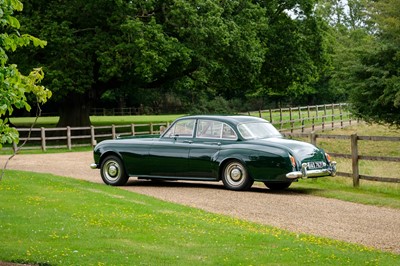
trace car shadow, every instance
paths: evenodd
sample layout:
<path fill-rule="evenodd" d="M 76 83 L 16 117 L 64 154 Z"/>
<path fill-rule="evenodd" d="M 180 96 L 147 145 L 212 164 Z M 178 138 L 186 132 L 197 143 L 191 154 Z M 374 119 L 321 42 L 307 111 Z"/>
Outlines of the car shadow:
<path fill-rule="evenodd" d="M 125 186 L 148 187 L 157 187 L 186 188 L 210 189 L 217 190 L 228 190 L 223 186 L 222 182 L 203 182 L 175 180 L 155 180 L 139 179 L 135 179 L 131 178 Z M 249 190 L 245 191 L 234 191 L 237 193 L 245 192 L 260 193 L 274 194 L 289 195 L 311 195 L 320 190 L 315 188 L 290 188 L 282 190 L 271 190 L 264 186 L 265 185 L 255 183 Z"/>

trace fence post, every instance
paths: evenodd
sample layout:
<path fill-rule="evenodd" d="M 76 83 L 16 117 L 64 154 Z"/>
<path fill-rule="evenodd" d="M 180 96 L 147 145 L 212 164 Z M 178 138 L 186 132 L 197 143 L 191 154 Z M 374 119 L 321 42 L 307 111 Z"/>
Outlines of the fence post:
<path fill-rule="evenodd" d="M 294 124 L 293 121 L 292 111 L 292 107 L 289 107 L 289 115 L 290 121 L 291 133 L 293 133 Z"/>
<path fill-rule="evenodd" d="M 315 119 L 313 116 L 312 121 L 312 131 L 316 130 L 315 129 Z"/>
<path fill-rule="evenodd" d="M 357 134 L 352 134 L 351 137 L 351 144 L 352 162 L 353 181 L 353 186 L 355 187 L 359 187 L 359 176 L 358 157 L 358 138 Z"/>
<path fill-rule="evenodd" d="M 41 127 L 41 142 L 42 150 L 45 151 L 46 151 L 46 143 L 45 128 L 43 127 Z"/>
<path fill-rule="evenodd" d="M 310 136 L 310 140 L 311 144 L 315 145 L 316 147 L 316 143 L 317 135 L 314 133 L 316 132 L 311 132 Z"/>
<path fill-rule="evenodd" d="M 301 107 L 300 106 L 298 107 L 299 119 L 302 119 Z"/>
<path fill-rule="evenodd" d="M 68 150 L 71 150 L 72 148 L 71 133 L 71 127 L 69 126 L 67 126 L 67 146 Z"/>
<path fill-rule="evenodd" d="M 152 136 L 154 131 L 153 128 L 153 123 L 150 123 L 150 133 Z"/>
<path fill-rule="evenodd" d="M 319 116 L 319 112 L 318 105 L 316 105 L 316 117 L 318 120 Z"/>
<path fill-rule="evenodd" d="M 272 113 L 272 109 L 269 109 L 270 121 L 270 123 L 273 123 Z"/>
<path fill-rule="evenodd" d="M 340 115 L 340 128 L 343 129 L 344 128 L 343 125 L 343 116 L 341 112 Z"/>
<path fill-rule="evenodd" d="M 92 147 L 96 146 L 97 142 L 96 144 L 95 133 L 95 127 L 93 126 L 90 127 L 91 137 L 91 145 Z"/>
<path fill-rule="evenodd" d="M 112 138 L 115 139 L 116 139 L 116 128 L 114 124 L 112 124 Z"/>
<path fill-rule="evenodd" d="M 13 147 L 13 152 L 15 153 L 17 151 L 18 147 L 16 143 L 14 142 L 12 143 Z"/>
<path fill-rule="evenodd" d="M 133 124 L 131 124 L 131 128 L 132 136 L 135 136 L 135 125 Z"/>

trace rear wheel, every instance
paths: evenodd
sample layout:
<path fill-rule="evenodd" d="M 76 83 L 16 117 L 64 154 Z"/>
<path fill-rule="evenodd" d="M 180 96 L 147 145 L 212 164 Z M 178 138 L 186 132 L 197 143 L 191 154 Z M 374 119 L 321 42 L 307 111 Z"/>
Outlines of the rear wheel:
<path fill-rule="evenodd" d="M 290 186 L 292 182 L 264 182 L 265 185 L 271 190 L 282 190 L 286 189 Z"/>
<path fill-rule="evenodd" d="M 223 170 L 222 176 L 222 180 L 224 185 L 227 189 L 234 190 L 246 190 L 250 188 L 254 182 L 254 181 L 248 174 L 246 169 L 242 163 L 238 161 L 234 160 L 236 161 L 231 161 L 226 164 Z"/>
<path fill-rule="evenodd" d="M 126 184 L 129 178 L 129 177 L 126 173 L 122 162 L 120 158 L 114 155 L 108 155 L 103 161 L 100 168 L 101 176 L 104 182 L 108 185 L 117 186 L 121 186 Z"/>

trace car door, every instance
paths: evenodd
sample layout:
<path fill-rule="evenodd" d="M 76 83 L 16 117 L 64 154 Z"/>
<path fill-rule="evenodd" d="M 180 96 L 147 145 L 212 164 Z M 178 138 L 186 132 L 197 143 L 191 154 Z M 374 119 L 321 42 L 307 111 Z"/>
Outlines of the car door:
<path fill-rule="evenodd" d="M 193 142 L 190 147 L 189 157 L 190 173 L 192 177 L 203 179 L 217 179 L 219 166 L 216 160 L 219 152 L 224 145 L 228 145 L 236 141 L 237 137 L 234 131 L 230 126 L 223 122 L 204 119 L 201 119 L 197 122 L 196 135 Z"/>
<path fill-rule="evenodd" d="M 169 128 L 167 132 L 157 141 L 154 142 L 151 148 L 149 156 L 152 163 L 152 166 L 150 174 L 151 176 L 172 178 L 183 178 L 188 176 L 190 171 L 188 162 L 189 158 L 189 152 L 193 139 L 195 125 L 196 119 L 185 119 L 183 120 L 179 120 Z"/>

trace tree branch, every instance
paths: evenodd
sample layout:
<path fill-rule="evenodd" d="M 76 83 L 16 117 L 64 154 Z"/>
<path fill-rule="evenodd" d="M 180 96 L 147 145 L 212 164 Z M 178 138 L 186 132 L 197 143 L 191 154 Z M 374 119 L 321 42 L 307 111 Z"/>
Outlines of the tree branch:
<path fill-rule="evenodd" d="M 8 158 L 1 172 L 0 178 L 0 182 L 2 180 L 10 160 L 17 155 L 20 150 L 27 142 L 30 138 L 33 128 L 36 124 L 38 119 L 41 115 L 42 109 L 41 111 L 40 104 L 37 102 L 36 118 L 31 126 L 29 131 L 28 136 L 22 144 L 14 150 L 13 154 Z"/>

